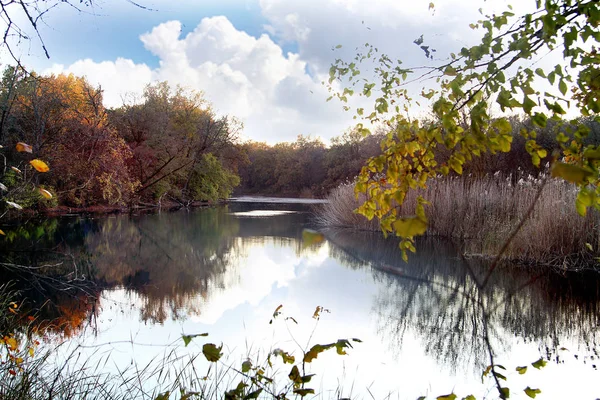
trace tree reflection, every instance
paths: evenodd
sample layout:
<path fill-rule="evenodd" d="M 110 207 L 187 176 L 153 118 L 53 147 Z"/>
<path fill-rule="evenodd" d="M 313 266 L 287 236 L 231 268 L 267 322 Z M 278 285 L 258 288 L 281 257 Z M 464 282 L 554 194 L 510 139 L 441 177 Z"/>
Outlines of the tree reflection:
<path fill-rule="evenodd" d="M 458 365 L 465 370 L 472 368 L 474 372 L 481 372 L 489 363 L 494 349 L 509 350 L 511 336 L 518 336 L 524 340 L 548 343 L 547 350 L 549 359 L 561 345 L 561 341 L 569 337 L 579 337 L 581 342 L 596 345 L 598 333 L 596 327 L 600 301 L 599 297 L 600 289 L 598 278 L 579 274 L 567 276 L 545 271 L 533 272 L 506 265 L 494 273 L 484 288 L 481 284 L 489 269 L 485 262 L 463 259 L 453 245 L 439 240 L 425 240 L 419 244 L 419 251 L 411 256 L 408 263 L 404 263 L 399 256 L 396 242 L 374 235 L 365 240 L 365 234 L 339 231 L 327 234 L 331 244 L 331 255 L 352 268 L 369 267 L 373 269 L 373 278 L 382 284 L 374 305 L 379 333 L 394 351 L 399 352 L 405 338 L 412 333 L 422 341 L 426 352 L 439 362 L 450 367 Z"/>
<path fill-rule="evenodd" d="M 140 311 L 142 320 L 161 323 L 168 318 L 179 319 L 192 314 L 199 314 L 202 300 L 206 298 L 210 286 L 223 286 L 222 275 L 235 255 L 232 251 L 236 243 L 235 237 L 240 227 L 235 219 L 228 217 L 225 209 L 212 208 L 196 212 L 182 212 L 134 217 L 121 216 L 102 220 L 98 231 L 85 237 L 85 247 L 92 256 L 95 280 L 106 288 L 124 287 L 137 293 L 143 303 Z"/>
<path fill-rule="evenodd" d="M 297 212 L 264 218 L 245 217 L 243 213 L 244 207 L 235 206 L 204 209 L 192 212 L 183 211 L 172 213 L 132 217 L 120 216 L 101 220 L 98 224 L 98 229 L 86 236 L 85 241 L 86 252 L 91 255 L 95 279 L 105 288 L 123 287 L 136 294 L 142 303 L 140 307 L 140 316 L 143 321 L 161 323 L 168 319 L 184 319 L 192 315 L 201 315 L 203 305 L 210 301 L 211 295 L 234 285 L 239 281 L 239 272 L 235 268 L 250 246 L 263 245 L 268 240 L 278 246 L 295 246 L 298 254 L 312 250 L 302 248 L 299 240 L 307 215 Z M 226 274 L 229 269 L 232 273 Z"/>

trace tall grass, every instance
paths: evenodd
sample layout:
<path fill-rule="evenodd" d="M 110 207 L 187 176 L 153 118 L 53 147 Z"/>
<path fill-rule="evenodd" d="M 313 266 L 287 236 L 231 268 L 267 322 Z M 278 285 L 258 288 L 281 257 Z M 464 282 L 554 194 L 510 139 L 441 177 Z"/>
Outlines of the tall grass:
<path fill-rule="evenodd" d="M 437 235 L 457 239 L 467 255 L 490 257 L 495 256 L 525 214 L 532 203 L 544 176 L 536 178 L 521 174 L 505 176 L 495 174 L 477 178 L 467 176 L 440 178 L 430 181 L 426 189 L 411 191 L 401 209 L 401 215 L 413 215 L 417 196 L 421 195 L 431 203 L 426 210 L 429 221 L 427 235 Z M 506 259 L 523 263 L 551 266 L 562 269 L 576 269 L 590 266 L 600 254 L 600 214 L 591 209 L 586 217 L 581 217 L 575 210 L 576 188 L 572 185 L 560 180 L 549 178 L 541 197 L 536 204 L 532 215 L 515 237 L 504 255 Z M 369 221 L 353 211 L 365 198 L 355 198 L 352 184 L 345 184 L 334 190 L 328 198 L 329 202 L 319 210 L 317 220 L 322 226 L 375 230 L 380 229 L 376 221 Z"/>

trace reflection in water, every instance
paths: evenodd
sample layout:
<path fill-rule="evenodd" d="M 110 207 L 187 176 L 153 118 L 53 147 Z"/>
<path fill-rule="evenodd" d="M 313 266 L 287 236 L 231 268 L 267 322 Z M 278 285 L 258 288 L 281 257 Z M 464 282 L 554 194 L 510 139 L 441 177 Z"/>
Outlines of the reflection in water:
<path fill-rule="evenodd" d="M 404 341 L 416 339 L 427 354 L 440 365 L 478 373 L 489 364 L 487 338 L 497 353 L 507 353 L 516 340 L 544 344 L 548 357 L 560 362 L 557 350 L 570 339 L 584 347 L 597 348 L 600 286 L 596 276 L 565 276 L 527 271 L 508 267 L 497 270 L 483 291 L 478 285 L 487 270 L 483 263 L 462 259 L 452 244 L 437 240 L 423 241 L 406 264 L 401 259 L 395 242 L 371 233 L 336 231 L 326 232 L 328 244 L 319 243 L 306 247 L 302 245 L 302 232 L 310 223 L 306 207 L 301 205 L 252 204 L 240 203 L 225 207 L 141 216 L 117 216 L 96 219 L 82 218 L 51 220 L 41 233 L 28 233 L 28 238 L 15 236 L 10 244 L 1 244 L 3 262 L 32 266 L 20 281 L 31 303 L 42 309 L 40 319 L 66 336 L 75 335 L 99 313 L 107 312 L 109 291 L 123 293 L 132 304 L 139 320 L 153 324 L 192 320 L 215 325 L 224 312 L 245 304 L 256 305 L 276 289 L 301 280 L 300 263 L 281 258 L 325 257 L 319 265 L 333 265 L 349 273 L 346 278 L 361 282 L 346 286 L 332 281 L 331 268 L 311 269 L 310 285 L 313 295 L 318 289 L 343 300 L 350 296 L 370 305 L 374 315 L 377 336 L 400 357 Z M 69 271 L 72 275 L 70 290 L 65 290 L 49 277 Z M 370 325 L 369 315 L 355 315 L 357 323 Z M 305 295 L 303 291 L 291 291 L 297 296 Z"/>
<path fill-rule="evenodd" d="M 396 352 L 400 352 L 403 340 L 409 332 L 418 332 L 426 352 L 443 364 L 451 366 L 462 365 L 462 370 L 472 366 L 474 371 L 482 371 L 489 363 L 486 338 L 488 332 L 493 349 L 510 350 L 511 336 L 519 337 L 525 342 L 547 343 L 546 355 L 560 362 L 557 352 L 565 338 L 577 338 L 582 345 L 592 351 L 597 347 L 600 297 L 600 282 L 597 275 L 585 276 L 581 274 L 566 276 L 544 272 L 538 274 L 508 266 L 496 271 L 484 289 L 477 287 L 487 272 L 485 263 L 462 259 L 451 243 L 434 240 L 425 240 L 418 244 L 418 252 L 410 256 L 408 263 L 404 263 L 399 256 L 396 243 L 371 234 L 365 241 L 365 233 L 336 231 L 328 233 L 328 239 L 336 246 L 331 246 L 332 256 L 354 268 L 371 266 L 375 280 L 379 283 L 379 292 L 373 306 L 378 318 L 379 333 Z M 489 332 L 485 331 L 484 318 L 488 320 Z"/>

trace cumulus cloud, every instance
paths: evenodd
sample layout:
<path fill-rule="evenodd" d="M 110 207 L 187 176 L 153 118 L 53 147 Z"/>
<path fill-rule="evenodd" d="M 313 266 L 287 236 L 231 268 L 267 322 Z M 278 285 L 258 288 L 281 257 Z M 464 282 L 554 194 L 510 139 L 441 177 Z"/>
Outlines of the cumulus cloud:
<path fill-rule="evenodd" d="M 455 0 L 435 1 L 436 7 L 431 11 L 427 3 L 380 0 L 369 2 L 358 0 L 260 0 L 260 6 L 265 19 L 264 34 L 256 37 L 238 29 L 224 15 L 202 19 L 193 31 L 183 36 L 180 21 L 163 22 L 139 37 L 145 49 L 159 59 L 156 69 L 126 59 L 98 62 L 86 59 L 68 66 L 56 65 L 49 71 L 86 75 L 90 81 L 103 87 L 107 106 L 119 106 L 123 95 L 128 92 L 141 93 L 145 84 L 155 81 L 166 81 L 204 92 L 219 113 L 237 116 L 245 123 L 245 137 L 271 143 L 294 140 L 298 134 L 318 136 L 327 139 L 340 134 L 354 123 L 350 113 L 343 113 L 340 103 L 324 101 L 329 95 L 321 82 L 327 79 L 329 66 L 336 57 L 350 59 L 364 42 L 374 43 L 380 50 L 403 60 L 406 67 L 440 63 L 427 59 L 422 49 L 412 42 L 422 34 L 426 45 L 439 51 L 433 55 L 442 59 L 450 53 L 475 42 L 478 36 L 467 25 L 481 17 L 477 10 L 481 6 L 491 9 L 505 9 L 504 0 L 489 1 L 482 5 L 476 0 Z M 282 49 L 291 43 L 296 52 L 286 52 Z M 338 43 L 344 46 L 340 49 L 334 49 Z"/>
<path fill-rule="evenodd" d="M 105 91 L 105 98 L 108 106 L 119 106 L 123 95 L 128 92 L 141 93 L 145 84 L 154 81 L 167 81 L 204 92 L 219 113 L 237 116 L 245 123 L 245 136 L 255 140 L 264 140 L 270 143 L 295 140 L 298 134 L 320 136 L 326 139 L 339 134 L 351 123 L 347 114 L 343 113 L 338 105 L 324 102 L 327 96 L 326 90 L 321 84 L 321 77 L 309 75 L 307 65 L 296 53 L 286 53 L 266 33 L 257 38 L 235 28 L 227 18 L 222 16 L 203 19 L 193 31 L 183 37 L 181 22 L 174 21 L 162 23 L 140 37 L 146 49 L 159 58 L 159 66 L 153 70 L 144 64 L 135 64 L 132 60 L 119 59 L 115 61 L 95 62 L 91 60 L 81 60 L 69 66 L 56 65 L 46 72 L 63 72 L 86 76 L 92 83 L 101 85 Z"/>

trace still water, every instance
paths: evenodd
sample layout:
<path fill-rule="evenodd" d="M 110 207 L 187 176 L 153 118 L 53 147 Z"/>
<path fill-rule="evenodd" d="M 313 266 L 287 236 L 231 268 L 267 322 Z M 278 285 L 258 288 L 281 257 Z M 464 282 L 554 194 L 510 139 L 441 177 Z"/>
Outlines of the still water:
<path fill-rule="evenodd" d="M 498 398 L 492 378 L 481 378 L 493 352 L 495 364 L 503 365 L 512 398 L 526 398 L 523 388 L 540 388 L 544 399 L 595 399 L 600 396 L 600 375 L 597 356 L 600 324 L 600 285 L 597 275 L 564 276 L 556 273 L 536 273 L 508 267 L 497 270 L 484 290 L 477 285 L 488 269 L 485 264 L 461 257 L 453 245 L 439 240 L 418 242 L 418 253 L 410 256 L 408 264 L 402 261 L 395 242 L 373 234 L 345 231 L 324 231 L 326 241 L 303 241 L 303 230 L 311 226 L 311 209 L 316 205 L 243 202 L 215 208 L 137 216 L 77 217 L 47 221 L 40 231 L 28 234 L 27 250 L 10 256 L 33 265 L 60 264 L 72 271 L 73 282 L 97 282 L 86 287 L 87 295 L 57 292 L 31 284 L 28 288 L 31 299 L 38 297 L 48 320 L 53 320 L 46 341 L 63 344 L 64 351 L 80 351 L 89 362 L 114 371 L 151 364 L 157 360 L 198 356 L 193 363 L 200 376 L 212 374 L 200 352 L 204 343 L 224 344 L 222 370 L 227 365 L 239 366 L 247 358 L 264 362 L 269 351 L 280 348 L 300 357 L 304 348 L 345 338 L 359 338 L 345 356 L 336 355 L 335 350 L 320 354 L 308 369 L 317 375 L 310 384 L 319 398 L 414 399 L 423 395 L 432 398 L 453 392 L 462 397 L 473 393 L 478 398 Z M 290 367 L 278 360 L 273 363 L 284 384 Z M 197 337 L 185 348 L 181 336 L 208 332 L 208 337 Z M 549 362 L 539 371 L 530 364 L 543 357 Z M 312 317 L 317 305 L 326 308 L 318 321 Z M 151 393 L 156 384 L 151 378 L 143 383 Z M 514 369 L 520 366 L 530 366 L 523 376 Z M 282 304 L 281 315 L 273 320 L 273 312 Z M 233 378 L 223 378 L 222 388 Z"/>

